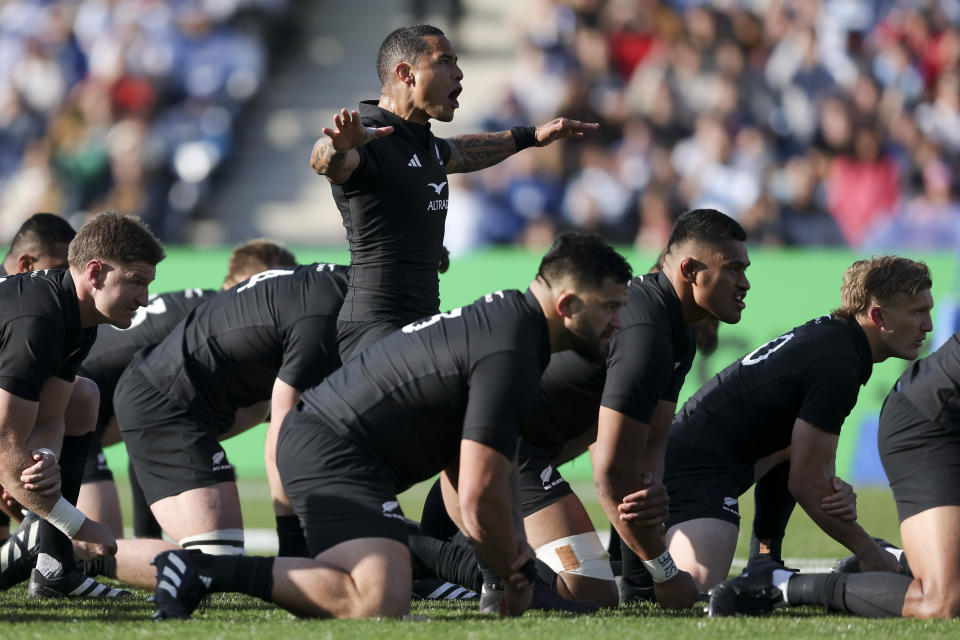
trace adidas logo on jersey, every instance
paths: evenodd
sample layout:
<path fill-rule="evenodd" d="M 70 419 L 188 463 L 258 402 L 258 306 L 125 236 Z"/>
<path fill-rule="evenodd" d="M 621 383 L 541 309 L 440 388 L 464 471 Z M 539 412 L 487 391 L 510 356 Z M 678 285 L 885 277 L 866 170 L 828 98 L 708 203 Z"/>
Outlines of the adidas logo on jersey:
<path fill-rule="evenodd" d="M 422 167 L 422 165 L 417 155 L 418 154 L 414 154 L 409 161 L 407 166 L 414 167 Z"/>

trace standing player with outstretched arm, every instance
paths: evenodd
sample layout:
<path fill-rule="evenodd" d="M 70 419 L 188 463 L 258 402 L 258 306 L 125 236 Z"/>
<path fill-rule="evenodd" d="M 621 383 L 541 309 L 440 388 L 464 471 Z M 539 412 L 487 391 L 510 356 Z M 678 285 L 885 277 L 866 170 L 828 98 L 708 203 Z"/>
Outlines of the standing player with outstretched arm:
<path fill-rule="evenodd" d="M 158 555 L 156 601 L 162 617 L 188 617 L 208 591 L 239 591 L 268 600 L 301 615 L 344 618 L 404 615 L 409 609 L 412 578 L 407 522 L 400 511 L 395 495 L 412 485 L 443 471 L 447 509 L 482 558 L 503 582 L 500 613 L 518 616 L 529 607 L 536 570 L 514 497 L 514 459 L 522 425 L 538 403 L 540 378 L 552 352 L 572 349 L 594 358 L 601 356 L 617 327 L 631 272 L 625 260 L 597 236 L 567 233 L 559 235 L 527 291 L 495 291 L 472 304 L 416 322 L 370 346 L 319 385 L 305 392 L 298 407 L 287 416 L 278 440 L 277 461 L 285 492 L 304 526 L 310 553 L 308 558 L 238 558 L 174 551 Z"/>
<path fill-rule="evenodd" d="M 444 140 L 433 136 L 428 120 L 453 121 L 463 78 L 455 49 L 440 29 L 424 24 L 396 29 L 385 38 L 377 55 L 377 72 L 382 85 L 380 100 L 362 101 L 357 112 L 344 109 L 334 117 L 334 128 L 325 128 L 311 155 L 311 167 L 332 182 L 333 195 L 342 216 L 351 252 L 350 286 L 338 321 L 338 347 L 345 362 L 367 345 L 407 323 L 439 311 L 438 266 L 440 259 L 449 194 L 447 174 L 476 171 L 497 163 L 529 146 L 544 146 L 562 137 L 581 137 L 599 125 L 560 118 L 537 127 L 516 127 L 510 131 L 464 135 Z"/>

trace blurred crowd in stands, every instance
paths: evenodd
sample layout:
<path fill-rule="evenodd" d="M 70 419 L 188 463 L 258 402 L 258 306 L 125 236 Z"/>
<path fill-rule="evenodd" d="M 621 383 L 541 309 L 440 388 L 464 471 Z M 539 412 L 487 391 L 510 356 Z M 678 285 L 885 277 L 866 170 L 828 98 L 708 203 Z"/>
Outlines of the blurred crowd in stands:
<path fill-rule="evenodd" d="M 0 3 L 0 237 L 9 239 L 24 219 L 38 211 L 61 212 L 78 227 L 84 216 L 105 209 L 139 213 L 165 240 L 182 240 L 190 215 L 209 195 L 213 178 L 236 142 L 237 125 L 245 106 L 262 85 L 268 70 L 269 55 L 290 16 L 290 0 L 5 0 Z"/>
<path fill-rule="evenodd" d="M 602 123 L 598 134 L 518 155 L 491 169 L 453 178 L 447 245 L 458 251 L 484 243 L 546 243 L 558 229 L 574 227 L 599 231 L 612 240 L 656 251 L 665 244 L 674 216 L 693 207 L 716 207 L 740 220 L 756 243 L 775 245 L 842 246 L 862 248 L 960 248 L 960 0 L 532 0 L 517 4 L 515 20 L 522 46 L 509 72 L 508 89 L 484 126 L 497 131 L 519 124 L 538 124 L 558 115 Z"/>

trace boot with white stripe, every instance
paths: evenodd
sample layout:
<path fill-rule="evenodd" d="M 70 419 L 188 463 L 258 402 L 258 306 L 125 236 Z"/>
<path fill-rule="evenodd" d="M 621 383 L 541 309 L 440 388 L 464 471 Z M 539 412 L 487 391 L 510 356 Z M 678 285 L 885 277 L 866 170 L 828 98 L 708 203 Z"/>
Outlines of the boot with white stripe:
<path fill-rule="evenodd" d="M 172 618 L 179 619 L 188 619 L 201 602 L 209 593 L 211 578 L 200 573 L 190 556 L 197 551 L 173 550 L 159 553 L 152 562 L 156 569 L 157 585 L 153 600 L 158 610 L 152 615 L 155 620 Z"/>
<path fill-rule="evenodd" d="M 28 579 L 35 564 L 39 546 L 38 537 L 40 518 L 32 513 L 28 513 L 15 532 L 0 548 L 0 590 L 5 590 Z"/>
<path fill-rule="evenodd" d="M 28 590 L 29 596 L 37 598 L 114 598 L 133 597 L 129 591 L 109 587 L 89 577 L 78 569 L 73 570 L 65 574 L 59 571 L 48 577 L 35 568 L 31 572 Z"/>

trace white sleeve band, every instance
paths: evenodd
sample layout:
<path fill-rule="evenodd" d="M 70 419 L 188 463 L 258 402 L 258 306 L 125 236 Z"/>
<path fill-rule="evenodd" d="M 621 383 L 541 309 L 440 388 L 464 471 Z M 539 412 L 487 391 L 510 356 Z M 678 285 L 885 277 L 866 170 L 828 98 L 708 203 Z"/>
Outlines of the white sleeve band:
<path fill-rule="evenodd" d="M 673 559 L 668 550 L 653 560 L 642 560 L 655 583 L 662 583 L 676 576 L 679 572 Z"/>
<path fill-rule="evenodd" d="M 35 450 L 41 453 L 46 454 L 47 454 L 53 457 L 55 461 L 57 461 L 57 457 L 56 453 L 52 450 L 48 448 L 39 448 Z"/>
<path fill-rule="evenodd" d="M 61 496 L 45 520 L 70 538 L 74 537 L 81 527 L 86 519 L 86 516 L 78 509 Z"/>

